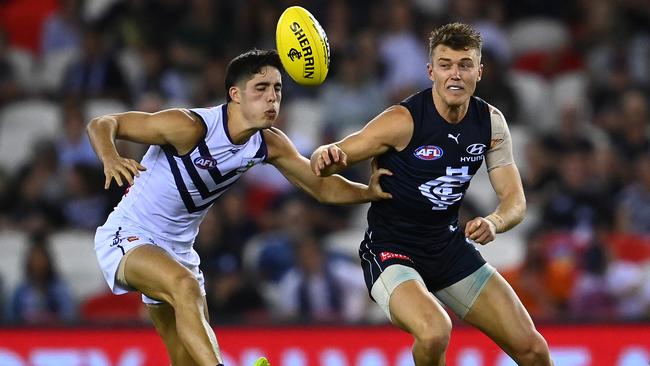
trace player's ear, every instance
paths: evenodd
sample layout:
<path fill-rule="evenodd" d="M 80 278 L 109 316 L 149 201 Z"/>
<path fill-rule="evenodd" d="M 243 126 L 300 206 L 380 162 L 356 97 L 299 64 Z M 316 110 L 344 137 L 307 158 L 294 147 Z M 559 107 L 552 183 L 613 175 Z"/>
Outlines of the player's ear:
<path fill-rule="evenodd" d="M 479 66 L 477 82 L 481 80 L 483 71 L 483 64 L 480 64 Z"/>
<path fill-rule="evenodd" d="M 234 85 L 230 87 L 228 92 L 231 99 L 232 100 L 237 103 L 240 103 L 241 101 L 241 92 L 239 88 L 235 85 Z"/>
<path fill-rule="evenodd" d="M 431 63 L 427 63 L 427 74 L 428 78 L 432 81 L 434 81 L 433 74 L 433 65 Z"/>

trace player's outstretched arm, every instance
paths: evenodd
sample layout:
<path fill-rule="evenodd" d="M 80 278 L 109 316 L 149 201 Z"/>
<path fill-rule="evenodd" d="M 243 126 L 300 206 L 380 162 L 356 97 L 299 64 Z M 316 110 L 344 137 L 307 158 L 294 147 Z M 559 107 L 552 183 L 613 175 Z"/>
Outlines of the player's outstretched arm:
<path fill-rule="evenodd" d="M 338 175 L 334 175 L 327 177 L 317 177 L 310 170 L 309 161 L 299 153 L 293 144 L 283 132 L 276 128 L 272 128 L 263 131 L 268 150 L 268 162 L 273 165 L 291 182 L 315 198 L 320 202 L 330 204 L 348 204 L 361 203 L 391 198 L 392 196 L 382 190 L 379 182 L 381 175 L 393 175 L 390 171 L 383 169 L 374 169 L 368 186 L 348 180 Z"/>
<path fill-rule="evenodd" d="M 404 149 L 410 140 L 413 132 L 412 116 L 404 106 L 392 106 L 370 121 L 363 129 L 348 136 L 336 143 L 321 146 L 314 151 L 311 157 L 310 164 L 311 169 L 316 176 L 328 176 L 340 172 L 347 166 L 380 155 L 392 148 L 398 150 Z"/>
<path fill-rule="evenodd" d="M 143 171 L 147 169 L 134 160 L 121 157 L 117 151 L 115 144 L 116 138 L 151 145 L 171 145 L 180 154 L 188 153 L 205 133 L 205 127 L 191 112 L 181 109 L 172 109 L 156 113 L 130 112 L 106 115 L 92 119 L 86 128 L 93 148 L 104 166 L 105 182 L 105 190 L 109 187 L 111 180 L 115 180 L 118 185 L 122 186 L 125 181 L 133 185 L 133 177 L 139 175 L 139 171 Z"/>

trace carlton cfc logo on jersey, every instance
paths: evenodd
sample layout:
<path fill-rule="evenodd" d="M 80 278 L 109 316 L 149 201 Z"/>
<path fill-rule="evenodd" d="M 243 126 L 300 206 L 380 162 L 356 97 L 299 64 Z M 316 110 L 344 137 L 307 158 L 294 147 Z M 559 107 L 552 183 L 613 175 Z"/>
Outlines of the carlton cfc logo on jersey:
<path fill-rule="evenodd" d="M 415 157 L 422 160 L 436 160 L 442 157 L 444 153 L 440 147 L 433 145 L 425 145 L 417 148 L 414 152 Z"/>
<path fill-rule="evenodd" d="M 195 158 L 193 162 L 195 166 L 196 166 L 201 169 L 211 169 L 217 167 L 217 160 L 211 157 L 206 157 L 200 156 L 196 158 Z"/>

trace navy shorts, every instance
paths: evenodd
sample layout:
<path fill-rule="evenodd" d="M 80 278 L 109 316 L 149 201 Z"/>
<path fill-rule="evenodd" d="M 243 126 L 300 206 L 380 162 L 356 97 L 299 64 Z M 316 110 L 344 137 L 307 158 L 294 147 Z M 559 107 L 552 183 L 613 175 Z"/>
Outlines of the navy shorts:
<path fill-rule="evenodd" d="M 393 264 L 401 264 L 415 269 L 422 277 L 429 291 L 434 292 L 450 286 L 468 276 L 481 267 L 486 262 L 474 245 L 467 241 L 462 230 L 458 229 L 445 243 L 433 243 L 429 246 L 399 244 L 374 236 L 370 237 L 367 232 L 360 246 L 359 254 L 367 288 L 370 294 L 372 286 L 384 269 Z"/>

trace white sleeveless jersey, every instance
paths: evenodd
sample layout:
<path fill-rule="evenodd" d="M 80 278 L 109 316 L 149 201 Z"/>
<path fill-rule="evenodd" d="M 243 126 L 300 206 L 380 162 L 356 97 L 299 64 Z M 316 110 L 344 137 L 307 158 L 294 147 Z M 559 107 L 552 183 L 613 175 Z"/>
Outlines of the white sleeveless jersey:
<path fill-rule="evenodd" d="M 190 153 L 180 156 L 175 153 L 173 147 L 153 145 L 148 150 L 142 160 L 142 165 L 148 169 L 136 177 L 133 184 L 110 216 L 118 215 L 135 225 L 159 237 L 191 245 L 198 232 L 199 225 L 209 208 L 243 173 L 253 166 L 264 161 L 267 155 L 266 145 L 261 131 L 254 134 L 244 145 L 234 145 L 227 131 L 227 103 L 216 107 L 191 109 L 191 111 L 201 117 L 206 126 L 206 135 Z"/>

